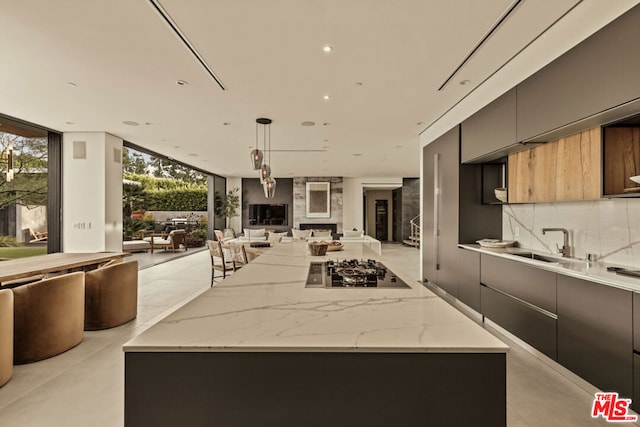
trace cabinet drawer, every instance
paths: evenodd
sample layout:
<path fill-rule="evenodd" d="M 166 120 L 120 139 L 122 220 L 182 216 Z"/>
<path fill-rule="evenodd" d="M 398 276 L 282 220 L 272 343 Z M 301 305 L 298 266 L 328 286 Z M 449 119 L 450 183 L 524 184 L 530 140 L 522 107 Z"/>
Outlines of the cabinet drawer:
<path fill-rule="evenodd" d="M 606 391 L 617 391 L 622 397 L 629 398 L 633 394 L 632 367 L 633 363 L 632 292 L 558 274 L 558 362 L 599 388 Z"/>
<path fill-rule="evenodd" d="M 633 295 L 633 346 L 634 350 L 640 353 L 640 293 L 634 292 Z"/>
<path fill-rule="evenodd" d="M 633 356 L 633 398 L 631 407 L 635 412 L 640 412 L 640 355 L 634 353 Z"/>
<path fill-rule="evenodd" d="M 489 255 L 481 254 L 481 283 L 510 295 L 555 314 L 556 310 L 556 273 L 533 267 L 521 262 L 509 260 Z"/>
<path fill-rule="evenodd" d="M 530 307 L 517 300 L 485 286 L 481 286 L 481 302 L 482 314 L 554 360 L 557 360 L 556 319 L 540 311 Z"/>
<path fill-rule="evenodd" d="M 480 312 L 480 255 L 479 253 L 463 249 L 458 249 L 458 299 L 476 311 Z"/>

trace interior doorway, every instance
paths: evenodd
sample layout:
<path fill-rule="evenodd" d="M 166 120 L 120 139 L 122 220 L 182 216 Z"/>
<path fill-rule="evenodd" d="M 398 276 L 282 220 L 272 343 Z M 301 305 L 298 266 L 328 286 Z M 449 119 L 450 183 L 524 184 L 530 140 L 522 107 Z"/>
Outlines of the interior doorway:
<path fill-rule="evenodd" d="M 389 231 L 388 222 L 389 217 L 388 206 L 388 200 L 384 199 L 375 201 L 375 239 L 382 241 L 388 241 L 388 229 Z"/>
<path fill-rule="evenodd" d="M 401 217 L 396 217 L 396 213 L 393 208 L 394 191 L 403 187 L 395 186 L 390 186 L 386 187 L 363 187 L 363 220 L 365 234 L 378 240 L 387 242 L 396 240 L 396 231 L 393 225 L 401 221 Z"/>

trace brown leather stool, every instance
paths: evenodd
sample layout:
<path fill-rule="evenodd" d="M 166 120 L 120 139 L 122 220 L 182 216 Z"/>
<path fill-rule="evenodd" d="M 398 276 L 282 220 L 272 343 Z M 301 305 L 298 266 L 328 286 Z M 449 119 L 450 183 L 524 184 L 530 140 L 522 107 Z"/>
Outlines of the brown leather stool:
<path fill-rule="evenodd" d="M 13 358 L 14 308 L 14 303 L 13 292 L 9 289 L 0 290 L 0 387 L 11 379 L 13 371 Z"/>
<path fill-rule="evenodd" d="M 84 330 L 90 330 L 104 329 L 118 326 L 136 318 L 137 314 L 138 280 L 138 261 L 133 261 L 110 265 L 94 270 L 85 273 L 85 311 Z"/>
<path fill-rule="evenodd" d="M 34 362 L 54 356 L 70 349 L 79 344 L 83 338 L 84 312 L 84 273 L 76 272 L 47 279 L 16 287 L 12 289 L 14 298 L 14 364 Z"/>

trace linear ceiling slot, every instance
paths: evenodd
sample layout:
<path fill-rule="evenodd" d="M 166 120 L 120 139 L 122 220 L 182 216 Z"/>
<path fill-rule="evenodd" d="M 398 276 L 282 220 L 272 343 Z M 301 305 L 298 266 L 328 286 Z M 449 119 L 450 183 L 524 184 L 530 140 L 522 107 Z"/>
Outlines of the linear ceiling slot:
<path fill-rule="evenodd" d="M 454 70 L 442 84 L 438 89 L 440 91 L 444 89 L 444 88 L 458 72 L 486 42 L 500 26 L 511 14 L 522 1 L 523 0 L 515 0 L 506 10 L 494 24 L 473 48 L 460 64 Z"/>
<path fill-rule="evenodd" d="M 162 6 L 158 0 L 148 0 L 177 36 L 194 56 L 199 63 L 204 67 L 207 72 L 214 80 L 222 90 L 226 90 L 226 88 L 207 63 L 179 28 L 168 13 Z"/>

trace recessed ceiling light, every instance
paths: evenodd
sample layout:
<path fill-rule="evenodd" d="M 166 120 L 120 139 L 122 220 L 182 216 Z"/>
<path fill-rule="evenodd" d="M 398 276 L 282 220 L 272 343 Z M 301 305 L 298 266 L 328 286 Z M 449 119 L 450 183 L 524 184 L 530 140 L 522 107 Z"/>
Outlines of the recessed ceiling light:
<path fill-rule="evenodd" d="M 356 85 L 359 86 L 363 86 L 363 82 L 356 82 Z"/>
<path fill-rule="evenodd" d="M 422 121 L 420 121 L 416 123 L 418 124 L 416 125 L 420 126 L 424 124 Z"/>
<path fill-rule="evenodd" d="M 362 156 L 362 153 L 354 153 L 351 155 L 357 157 Z"/>
<path fill-rule="evenodd" d="M 327 53 L 331 52 L 333 48 L 329 45 L 325 45 L 323 48 L 323 51 Z"/>
<path fill-rule="evenodd" d="M 328 139 L 324 139 L 323 142 L 328 142 L 329 140 Z"/>
<path fill-rule="evenodd" d="M 396 148 L 401 148 L 404 146 L 400 145 L 396 145 Z"/>
<path fill-rule="evenodd" d="M 177 80 L 176 83 L 177 84 L 180 86 L 184 86 L 188 85 L 188 82 L 184 80 Z"/>
<path fill-rule="evenodd" d="M 325 122 L 324 121 L 323 126 L 329 126 L 330 124 L 330 122 Z"/>
<path fill-rule="evenodd" d="M 329 146 L 323 146 L 322 148 L 326 150 L 327 148 L 328 150 Z"/>
<path fill-rule="evenodd" d="M 462 85 L 466 85 L 470 83 L 470 80 L 465 79 L 465 80 L 460 81 L 459 84 Z"/>
<path fill-rule="evenodd" d="M 330 99 L 330 95 L 324 95 L 323 98 L 324 100 L 328 100 Z"/>
<path fill-rule="evenodd" d="M 145 125 L 149 126 L 153 124 L 150 122 L 145 122 Z"/>
<path fill-rule="evenodd" d="M 69 86 L 73 87 L 77 87 L 77 84 L 74 82 L 67 82 L 66 84 Z"/>
<path fill-rule="evenodd" d="M 189 153 L 188 156 L 197 157 L 198 155 L 199 154 L 193 153 Z"/>
<path fill-rule="evenodd" d="M 181 148 L 181 147 L 176 145 L 176 146 L 173 147 L 177 149 Z"/>
<path fill-rule="evenodd" d="M 139 123 L 134 121 L 126 120 L 127 121 L 122 121 L 123 124 L 131 126 L 138 126 L 139 124 Z"/>
<path fill-rule="evenodd" d="M 224 122 L 223 124 L 224 126 L 228 126 L 231 125 L 231 122 Z"/>
<path fill-rule="evenodd" d="M 300 124 L 303 126 L 314 126 L 315 124 L 315 122 L 311 121 L 305 121 Z"/>
<path fill-rule="evenodd" d="M 66 125 L 74 125 L 75 123 L 76 122 L 68 121 L 64 123 L 68 124 Z"/>

